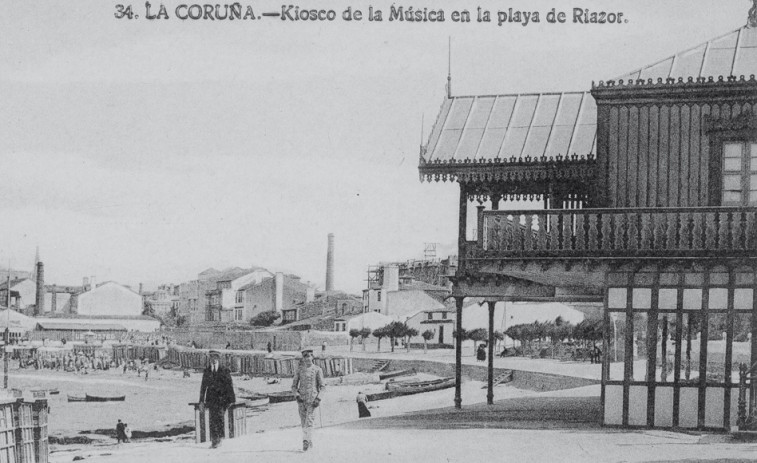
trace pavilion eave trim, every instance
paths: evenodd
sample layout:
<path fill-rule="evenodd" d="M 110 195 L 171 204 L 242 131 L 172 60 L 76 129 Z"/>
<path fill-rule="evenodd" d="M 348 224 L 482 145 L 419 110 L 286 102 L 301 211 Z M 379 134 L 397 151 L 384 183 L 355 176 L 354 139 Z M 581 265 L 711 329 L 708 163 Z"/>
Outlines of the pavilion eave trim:
<path fill-rule="evenodd" d="M 494 159 L 482 159 L 440 160 L 429 162 L 421 157 L 419 167 L 420 181 L 456 181 L 462 183 L 493 182 L 540 182 L 554 180 L 590 180 L 595 178 L 595 172 L 597 163 L 594 155 L 579 156 L 575 155 L 569 156 L 546 157 L 532 158 L 528 156 L 524 158 Z"/>

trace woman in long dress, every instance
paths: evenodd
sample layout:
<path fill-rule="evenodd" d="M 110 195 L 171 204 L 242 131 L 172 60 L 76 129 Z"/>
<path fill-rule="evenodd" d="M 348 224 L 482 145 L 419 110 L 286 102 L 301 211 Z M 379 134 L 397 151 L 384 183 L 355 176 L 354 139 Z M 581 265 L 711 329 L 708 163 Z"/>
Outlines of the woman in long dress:
<path fill-rule="evenodd" d="M 359 414 L 359 418 L 370 417 L 371 415 L 367 405 L 367 396 L 361 392 L 358 392 L 356 400 Z"/>

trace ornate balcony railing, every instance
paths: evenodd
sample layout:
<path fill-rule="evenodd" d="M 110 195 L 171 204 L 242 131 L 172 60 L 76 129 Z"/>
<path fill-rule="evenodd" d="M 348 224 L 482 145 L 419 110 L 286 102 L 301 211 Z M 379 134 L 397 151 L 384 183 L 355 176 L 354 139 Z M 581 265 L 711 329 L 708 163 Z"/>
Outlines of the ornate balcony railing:
<path fill-rule="evenodd" d="M 622 258 L 645 257 L 718 257 L 757 256 L 757 207 L 698 207 L 694 208 L 645 208 L 511 211 L 479 211 L 477 241 L 468 243 L 463 251 L 467 259 L 496 259 L 542 257 L 562 257 L 571 258 L 594 257 Z"/>

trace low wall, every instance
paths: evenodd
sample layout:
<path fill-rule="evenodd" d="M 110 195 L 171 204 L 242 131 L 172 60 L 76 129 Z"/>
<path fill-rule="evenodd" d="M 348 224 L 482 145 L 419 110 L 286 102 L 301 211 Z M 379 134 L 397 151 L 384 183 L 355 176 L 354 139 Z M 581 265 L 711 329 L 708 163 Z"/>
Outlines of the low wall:
<path fill-rule="evenodd" d="M 253 376 L 264 376 L 293 377 L 301 358 L 292 356 L 280 356 L 272 357 L 259 352 L 222 350 L 221 355 L 221 362 L 228 367 L 234 373 L 245 374 Z M 209 350 L 172 347 L 118 345 L 113 347 L 113 357 L 118 360 L 135 360 L 146 358 L 152 361 L 165 360 L 179 366 L 183 369 L 202 369 L 207 366 L 209 359 Z M 321 367 L 326 377 L 332 377 L 348 375 L 354 372 L 352 358 L 334 356 L 332 357 L 318 357 L 314 359 L 314 363 Z"/>
<path fill-rule="evenodd" d="M 292 351 L 299 352 L 304 344 L 302 340 L 304 333 L 295 331 L 265 330 L 207 330 L 197 329 L 185 330 L 177 329 L 158 333 L 168 337 L 178 344 L 186 346 L 193 344 L 199 348 L 208 349 L 220 349 L 225 348 L 229 342 L 231 349 L 244 350 L 257 350 L 266 351 L 269 342 L 273 351 Z"/>
<path fill-rule="evenodd" d="M 507 383 L 518 389 L 537 391 L 546 391 L 568 389 L 601 383 L 597 380 L 518 370 L 513 370 L 513 382 Z M 391 361 L 384 371 L 409 369 L 414 367 L 416 371 L 443 377 L 455 377 L 455 364 L 420 360 L 401 360 L 382 358 L 353 358 L 353 366 L 356 371 L 368 371 L 375 365 L 376 361 Z M 487 381 L 488 377 L 488 368 L 483 365 L 462 365 L 462 375 L 470 380 Z M 495 377 L 511 369 L 494 368 L 493 373 Z"/>

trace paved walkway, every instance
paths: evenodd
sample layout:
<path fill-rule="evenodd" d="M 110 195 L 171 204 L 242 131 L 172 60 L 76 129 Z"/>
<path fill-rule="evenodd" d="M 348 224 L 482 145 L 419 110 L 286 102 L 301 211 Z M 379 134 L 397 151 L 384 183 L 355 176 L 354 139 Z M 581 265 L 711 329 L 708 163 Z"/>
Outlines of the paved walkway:
<path fill-rule="evenodd" d="M 386 463 L 390 462 L 435 463 L 512 462 L 545 463 L 568 462 L 662 462 L 666 461 L 717 462 L 757 461 L 757 444 L 731 444 L 722 436 L 705 436 L 659 431 L 622 431 L 606 429 L 573 429 L 545 430 L 523 429 L 496 429 L 481 422 L 473 429 L 445 429 L 447 414 L 441 414 L 436 426 L 427 426 L 422 429 L 373 427 L 368 422 L 316 429 L 314 436 L 315 448 L 305 453 L 301 451 L 301 438 L 299 429 L 277 430 L 225 441 L 219 449 L 211 450 L 207 444 L 180 443 L 168 444 L 122 444 L 120 449 L 90 449 L 76 453 L 52 454 L 50 462 L 69 462 L 77 455 L 88 461 L 115 463 L 150 462 L 173 463 L 204 463 L 210 461 L 229 463 L 274 462 Z"/>

